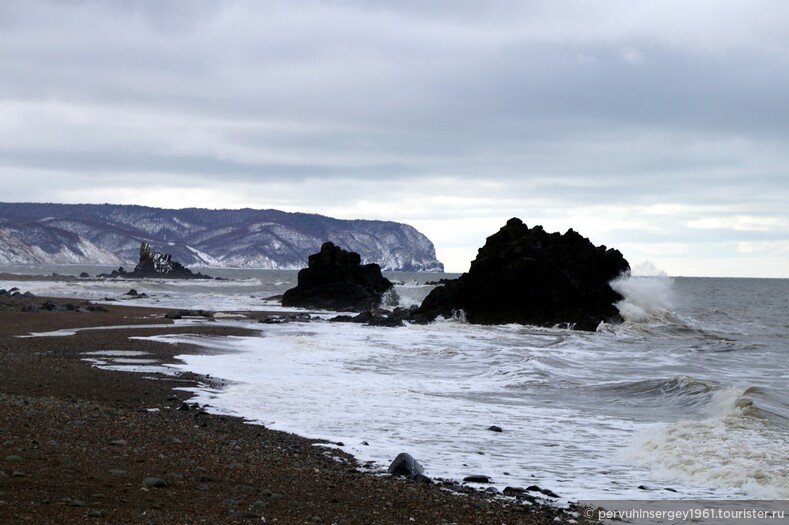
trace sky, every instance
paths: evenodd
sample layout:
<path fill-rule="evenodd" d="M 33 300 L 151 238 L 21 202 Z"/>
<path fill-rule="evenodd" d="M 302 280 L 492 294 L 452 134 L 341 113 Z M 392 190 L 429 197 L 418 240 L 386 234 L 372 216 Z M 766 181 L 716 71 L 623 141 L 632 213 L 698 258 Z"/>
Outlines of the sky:
<path fill-rule="evenodd" d="M 0 2 L 0 201 L 135 204 L 169 208 L 271 208 L 347 218 L 393 220 L 410 224 L 431 238 L 448 271 L 466 271 L 478 248 L 512 216 L 554 232 L 573 228 L 596 244 L 619 249 L 638 273 L 696 276 L 789 277 L 789 1 L 607 0 L 598 2 L 553 0 L 330 0 L 320 1 L 214 0 L 13 0 Z"/>

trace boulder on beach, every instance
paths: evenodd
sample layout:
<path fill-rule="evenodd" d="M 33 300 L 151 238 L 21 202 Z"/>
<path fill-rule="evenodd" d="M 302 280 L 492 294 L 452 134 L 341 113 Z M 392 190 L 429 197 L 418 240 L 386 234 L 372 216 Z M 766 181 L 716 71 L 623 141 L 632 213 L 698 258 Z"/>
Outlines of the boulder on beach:
<path fill-rule="evenodd" d="M 408 453 L 402 452 L 394 459 L 388 468 L 388 473 L 389 473 L 395 476 L 402 476 L 410 478 L 424 473 L 424 470 L 420 463 L 416 461 L 416 459 Z"/>
<path fill-rule="evenodd" d="M 308 267 L 298 271 L 298 286 L 285 292 L 282 298 L 282 306 L 322 309 L 340 311 L 359 311 L 372 309 L 380 304 L 383 294 L 393 289 L 393 284 L 383 276 L 379 264 L 362 265 L 360 255 L 335 246 L 332 242 L 326 242 L 321 247 L 320 252 L 310 255 L 308 259 Z"/>
<path fill-rule="evenodd" d="M 512 218 L 496 233 L 487 239 L 467 273 L 436 288 L 425 298 L 417 313 L 433 319 L 439 316 L 449 317 L 462 309 L 468 322 L 479 324 L 499 324 L 514 323 L 544 326 L 566 325 L 583 330 L 595 330 L 601 321 L 620 320 L 615 304 L 623 298 L 608 284 L 631 268 L 618 250 L 596 245 L 570 228 L 565 234 L 546 232 L 540 225 L 530 228 L 517 218 Z"/>

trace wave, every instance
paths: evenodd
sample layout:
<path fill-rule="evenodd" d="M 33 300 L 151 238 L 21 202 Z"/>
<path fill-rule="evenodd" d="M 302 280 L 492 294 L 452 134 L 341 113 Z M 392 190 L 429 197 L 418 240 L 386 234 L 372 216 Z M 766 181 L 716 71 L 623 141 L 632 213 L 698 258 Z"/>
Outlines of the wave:
<path fill-rule="evenodd" d="M 623 382 L 601 385 L 598 389 L 610 391 L 623 396 L 688 396 L 705 395 L 710 394 L 717 385 L 713 382 L 707 381 L 684 375 L 679 375 L 668 378 L 653 379 L 630 382 Z"/>
<path fill-rule="evenodd" d="M 789 449 L 786 438 L 787 427 L 756 405 L 755 398 L 760 393 L 757 387 L 745 388 L 728 388 L 714 392 L 704 408 L 705 417 L 698 420 L 684 420 L 661 426 L 652 426 L 636 434 L 634 444 L 623 455 L 637 465 L 647 467 L 668 483 L 684 482 L 711 488 L 730 489 L 733 494 L 754 498 L 779 499 L 789 498 L 789 470 L 787 460 Z"/>
<path fill-rule="evenodd" d="M 611 288 L 624 297 L 615 305 L 626 322 L 635 323 L 662 323 L 671 322 L 674 318 L 672 311 L 674 300 L 673 280 L 666 275 L 650 276 L 634 276 L 626 274 L 610 283 Z"/>

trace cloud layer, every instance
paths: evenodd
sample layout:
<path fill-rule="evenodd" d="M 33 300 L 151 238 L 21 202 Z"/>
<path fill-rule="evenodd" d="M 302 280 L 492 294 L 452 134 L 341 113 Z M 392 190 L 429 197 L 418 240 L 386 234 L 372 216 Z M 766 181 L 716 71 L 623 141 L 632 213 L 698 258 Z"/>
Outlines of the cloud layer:
<path fill-rule="evenodd" d="M 513 215 L 555 231 L 573 227 L 597 243 L 618 247 L 633 264 L 646 260 L 674 275 L 789 276 L 789 34 L 785 30 L 789 7 L 785 2 L 693 1 L 636 2 L 530 1 L 302 1 L 142 1 L 33 1 L 0 3 L 0 179 L 5 201 L 113 202 L 175 207 L 255 207 L 316 212 L 346 218 L 379 218 L 409 222 L 431 237 L 448 268 L 463 272 L 485 238 Z"/>

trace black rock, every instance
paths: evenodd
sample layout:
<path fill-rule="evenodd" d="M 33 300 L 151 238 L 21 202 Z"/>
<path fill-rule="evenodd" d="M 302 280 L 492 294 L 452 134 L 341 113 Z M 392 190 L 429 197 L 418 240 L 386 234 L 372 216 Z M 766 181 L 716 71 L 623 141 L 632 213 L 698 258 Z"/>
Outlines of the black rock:
<path fill-rule="evenodd" d="M 229 513 L 229 517 L 237 519 L 254 520 L 260 521 L 264 517 L 258 513 L 247 511 L 233 511 Z"/>
<path fill-rule="evenodd" d="M 595 330 L 601 321 L 620 320 L 615 303 L 623 298 L 609 286 L 610 282 L 629 270 L 629 264 L 618 250 L 595 245 L 570 228 L 565 234 L 548 233 L 540 226 L 529 228 L 519 219 L 513 218 L 495 234 L 489 237 L 466 273 L 434 289 L 424 301 L 416 313 L 433 319 L 439 316 L 449 317 L 462 309 L 468 322 L 480 324 L 497 324 L 516 323 L 543 326 L 568 325 L 577 329 Z"/>
<path fill-rule="evenodd" d="M 87 272 L 83 272 L 78 276 L 81 278 L 89 278 L 90 276 Z"/>
<path fill-rule="evenodd" d="M 491 481 L 489 477 L 484 475 L 469 475 L 471 476 L 466 476 L 463 480 L 464 482 L 483 483 L 490 483 Z"/>
<path fill-rule="evenodd" d="M 164 276 L 174 278 L 208 278 L 200 274 L 195 274 L 190 270 L 178 262 L 173 260 L 171 255 L 154 251 L 150 244 L 143 242 L 140 248 L 140 253 L 139 262 L 135 268 L 133 274 L 134 277 L 158 276 Z"/>
<path fill-rule="evenodd" d="M 380 266 L 376 264 L 361 265 L 361 259 L 358 253 L 346 251 L 330 242 L 326 242 L 321 247 L 320 252 L 309 256 L 308 267 L 298 271 L 298 285 L 294 288 L 287 290 L 282 297 L 282 306 L 324 309 L 338 311 L 353 311 L 370 310 L 379 305 L 384 294 L 393 288 L 392 283 L 382 275 Z"/>
<path fill-rule="evenodd" d="M 500 427 L 496 425 L 493 425 L 489 427 L 486 429 L 493 432 L 497 432 L 499 433 L 503 432 L 503 429 Z"/>
<path fill-rule="evenodd" d="M 409 454 L 404 452 L 399 454 L 390 465 L 388 469 L 389 473 L 396 476 L 403 476 L 408 478 L 412 478 L 417 475 L 423 474 L 424 470 L 422 466 Z"/>
<path fill-rule="evenodd" d="M 270 315 L 259 320 L 259 323 L 268 324 L 279 324 L 295 322 L 307 322 L 311 321 L 311 315 L 304 313 L 294 313 L 296 314 L 274 315 Z"/>
<path fill-rule="evenodd" d="M 527 492 L 525 488 L 506 486 L 508 487 L 505 487 L 502 493 L 506 496 L 516 496 L 524 494 Z"/>
<path fill-rule="evenodd" d="M 108 312 L 109 310 L 105 307 L 101 306 L 91 305 L 85 309 L 91 312 Z"/>
<path fill-rule="evenodd" d="M 211 277 L 200 273 L 195 273 L 178 262 L 173 260 L 171 255 L 154 251 L 150 244 L 142 242 L 140 248 L 139 257 L 139 261 L 135 268 L 132 272 L 125 271 L 123 267 L 119 267 L 118 270 L 114 270 L 109 274 L 100 274 L 96 277 L 103 278 L 147 278 L 154 277 L 159 278 L 182 279 L 211 279 Z"/>
<path fill-rule="evenodd" d="M 341 315 L 329 319 L 330 322 L 346 322 L 366 324 L 370 326 L 393 327 L 404 326 L 404 321 L 410 318 L 408 311 L 399 308 L 393 311 L 378 310 L 374 312 L 369 310 L 362 312 L 355 316 Z"/>
<path fill-rule="evenodd" d="M 167 482 L 161 478 L 151 477 L 143 479 L 142 486 L 148 488 L 162 488 L 167 487 Z"/>
<path fill-rule="evenodd" d="M 552 498 L 559 498 L 559 496 L 555 493 L 549 489 L 543 489 L 536 485 L 532 485 L 528 487 L 524 490 L 535 492 L 538 492 Z"/>
<path fill-rule="evenodd" d="M 214 315 L 212 312 L 203 310 L 176 310 L 167 312 L 164 317 L 168 319 L 176 320 L 181 319 L 184 317 L 201 317 L 209 319 L 213 319 Z"/>
<path fill-rule="evenodd" d="M 417 473 L 409 477 L 409 479 L 415 482 L 420 483 L 424 483 L 429 485 L 434 483 L 434 481 L 429 477 L 421 473 Z"/>

